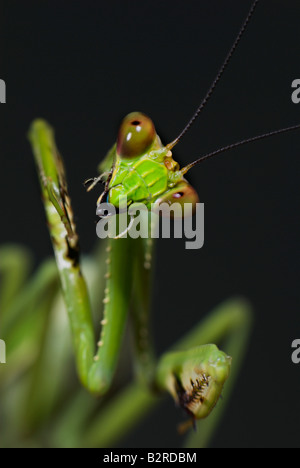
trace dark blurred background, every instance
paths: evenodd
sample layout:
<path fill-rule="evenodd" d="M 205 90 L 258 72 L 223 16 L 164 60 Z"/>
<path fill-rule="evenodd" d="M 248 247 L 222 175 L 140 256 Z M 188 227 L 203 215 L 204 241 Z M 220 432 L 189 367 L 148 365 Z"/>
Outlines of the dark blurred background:
<path fill-rule="evenodd" d="M 1 203 L 1 220 L 0 243 L 17 242 L 33 248 L 37 265 L 52 253 L 31 152 L 26 136 L 31 121 L 36 117 L 46 118 L 55 127 L 58 146 L 64 157 L 83 251 L 90 252 L 97 241 L 95 230 L 95 205 L 99 192 L 86 194 L 82 184 L 83 180 L 96 174 L 97 164 L 115 140 L 120 119 L 129 111 L 140 110 L 151 116 L 164 143 L 173 140 L 190 117 L 214 78 L 240 27 L 251 4 L 250 0 L 130 1 L 9 1 L 0 1 L 0 77 L 7 83 L 7 105 L 0 105 Z M 249 298 L 255 310 L 255 325 L 247 358 L 229 406 L 213 442 L 214 447 L 284 447 L 299 446 L 300 434 L 300 367 L 291 362 L 291 342 L 300 337 L 299 318 L 299 161 L 300 131 L 231 151 L 194 169 L 189 178 L 205 204 L 205 247 L 198 251 L 185 251 L 183 241 L 160 241 L 158 246 L 153 311 L 157 349 L 161 353 L 221 301 L 237 294 Z M 175 149 L 175 158 L 183 164 L 219 147 L 245 138 L 300 122 L 300 107 L 291 102 L 291 82 L 300 76 L 299 0 L 261 0 L 250 26 L 211 101 L 192 129 Z M 173 447 L 180 443 L 174 426 L 183 418 L 169 399 L 165 404 L 163 417 L 160 409 L 147 419 L 138 430 L 120 444 L 132 447 Z"/>

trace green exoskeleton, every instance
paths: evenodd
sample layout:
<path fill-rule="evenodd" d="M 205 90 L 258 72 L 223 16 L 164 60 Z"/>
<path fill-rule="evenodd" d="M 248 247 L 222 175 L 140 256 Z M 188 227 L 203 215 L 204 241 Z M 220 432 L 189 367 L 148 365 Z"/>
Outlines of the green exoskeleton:
<path fill-rule="evenodd" d="M 52 130 L 46 122 L 38 120 L 31 127 L 30 138 L 39 172 L 42 192 L 65 300 L 70 320 L 79 376 L 84 386 L 95 395 L 103 395 L 110 387 L 115 373 L 128 312 L 130 310 L 134 338 L 135 364 L 138 385 L 142 385 L 154 392 L 168 391 L 179 405 L 194 419 L 202 419 L 209 415 L 217 403 L 231 371 L 231 383 L 236 374 L 246 345 L 250 321 L 248 308 L 244 303 L 236 302 L 224 306 L 158 360 L 155 357 L 149 324 L 151 281 L 152 239 L 109 239 L 107 247 L 104 300 L 104 308 L 101 319 L 100 337 L 95 341 L 95 333 L 87 287 L 81 272 L 77 234 L 66 184 L 63 164 L 56 147 Z M 100 167 L 101 176 L 88 181 L 88 190 L 105 180 L 105 188 L 97 203 L 97 214 L 101 217 L 105 216 L 100 204 L 107 201 L 118 209 L 126 197 L 126 204 L 143 203 L 148 207 L 164 202 L 196 205 L 199 200 L 196 192 L 185 178 L 186 173 L 198 163 L 232 148 L 280 133 L 296 129 L 299 125 L 252 138 L 220 149 L 202 157 L 183 168 L 173 159 L 172 150 L 187 131 L 205 106 L 229 62 L 257 5 L 258 0 L 253 5 L 215 81 L 194 115 L 182 132 L 174 141 L 164 146 L 161 141 L 150 118 L 139 112 L 130 113 L 122 122 L 116 142 Z M 219 350 L 213 343 L 220 343 L 222 339 L 226 353 Z M 233 369 L 229 355 L 233 358 Z"/>

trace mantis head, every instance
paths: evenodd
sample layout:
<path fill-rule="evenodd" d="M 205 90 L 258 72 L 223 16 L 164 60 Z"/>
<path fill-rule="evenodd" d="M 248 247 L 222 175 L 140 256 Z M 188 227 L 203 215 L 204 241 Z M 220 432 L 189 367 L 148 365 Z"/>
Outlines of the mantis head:
<path fill-rule="evenodd" d="M 152 120 L 146 115 L 140 112 L 132 112 L 125 117 L 120 126 L 117 139 L 117 156 L 122 160 L 128 161 L 133 160 L 151 152 L 155 159 L 163 163 L 168 171 L 168 185 L 167 190 L 157 195 L 155 202 L 155 206 L 165 203 L 169 205 L 175 203 L 179 204 L 183 208 L 186 203 L 192 205 L 192 211 L 194 212 L 196 205 L 199 201 L 198 195 L 194 188 L 184 179 L 179 169 L 178 163 L 172 158 L 172 154 L 168 146 L 163 147 Z M 153 173 L 153 179 L 160 176 Z"/>

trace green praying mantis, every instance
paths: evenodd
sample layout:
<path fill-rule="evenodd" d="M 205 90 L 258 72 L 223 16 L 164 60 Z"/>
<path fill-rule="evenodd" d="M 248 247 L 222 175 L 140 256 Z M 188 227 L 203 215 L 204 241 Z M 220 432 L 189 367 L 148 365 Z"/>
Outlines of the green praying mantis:
<path fill-rule="evenodd" d="M 231 357 L 221 351 L 214 345 L 202 345 L 185 351 L 170 353 L 155 362 L 149 326 L 149 313 L 151 274 L 152 239 L 111 238 L 107 248 L 107 266 L 104 306 L 99 340 L 95 343 L 87 290 L 80 270 L 78 241 L 62 161 L 56 148 L 51 128 L 44 121 L 35 121 L 31 129 L 30 136 L 39 172 L 44 201 L 71 326 L 79 376 L 84 386 L 95 395 L 102 396 L 109 390 L 115 373 L 128 311 L 131 307 L 135 341 L 135 355 L 138 379 L 157 391 L 168 390 L 180 406 L 194 419 L 206 418 L 218 402 L 224 385 L 230 373 Z M 194 207 L 198 201 L 198 195 L 185 178 L 185 174 L 197 164 L 230 148 L 273 135 L 300 128 L 295 126 L 249 139 L 219 150 L 202 157 L 183 168 L 173 159 L 172 150 L 191 126 L 205 105 L 229 62 L 241 38 L 257 5 L 255 0 L 235 42 L 207 96 L 180 135 L 164 147 L 150 118 L 139 112 L 134 112 L 125 117 L 120 127 L 117 140 L 100 166 L 100 176 L 86 182 L 89 191 L 100 182 L 105 180 L 105 188 L 97 202 L 97 214 L 101 217 L 105 216 L 100 204 L 105 200 L 118 209 L 126 196 L 127 205 L 136 202 L 154 204 L 179 202 L 180 204 L 191 203 Z"/>
<path fill-rule="evenodd" d="M 204 444 L 223 410 L 243 358 L 249 334 L 251 321 L 251 309 L 244 300 L 237 299 L 224 304 L 200 324 L 163 356 L 156 358 L 150 329 L 152 238 L 141 239 L 121 238 L 108 240 L 99 269 L 105 264 L 105 279 L 102 315 L 95 325 L 87 284 L 81 269 L 78 238 L 65 176 L 64 165 L 57 149 L 52 128 L 45 121 L 37 120 L 31 126 L 29 136 L 38 170 L 44 205 L 70 324 L 78 374 L 83 386 L 95 396 L 102 397 L 108 392 L 115 376 L 128 314 L 129 312 L 134 344 L 134 364 L 136 381 L 111 404 L 110 411 L 90 429 L 91 437 L 86 436 L 87 445 L 97 445 L 102 432 L 116 431 L 117 424 L 126 424 L 126 419 L 142 414 L 152 407 L 162 393 L 169 392 L 179 406 L 188 414 L 192 422 L 210 416 L 201 427 L 201 435 L 190 433 L 187 445 Z M 177 138 L 164 147 L 150 118 L 141 113 L 131 113 L 122 121 L 116 142 L 100 166 L 100 176 L 87 181 L 89 191 L 104 180 L 105 187 L 97 203 L 97 214 L 101 217 L 106 216 L 101 207 L 103 201 L 108 202 L 118 208 L 125 196 L 128 203 L 143 202 L 147 205 L 178 202 L 182 204 L 190 203 L 194 206 L 198 201 L 198 195 L 185 178 L 185 174 L 196 165 L 209 158 L 235 147 L 263 138 L 300 128 L 296 126 L 252 138 L 220 149 L 202 157 L 183 168 L 173 159 L 172 150 L 189 129 L 206 104 L 225 70 L 242 36 L 257 5 L 258 0 L 253 5 L 217 77 L 205 98 L 188 124 Z M 226 353 L 209 343 L 221 344 Z M 52 284 L 53 276 L 49 275 L 48 281 Z M 221 393 L 224 397 L 221 405 L 220 400 Z"/>

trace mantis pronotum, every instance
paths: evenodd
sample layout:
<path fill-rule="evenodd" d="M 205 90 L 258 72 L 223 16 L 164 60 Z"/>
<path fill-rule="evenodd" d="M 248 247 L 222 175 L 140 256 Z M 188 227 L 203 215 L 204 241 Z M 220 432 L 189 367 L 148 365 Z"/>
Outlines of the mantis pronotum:
<path fill-rule="evenodd" d="M 133 281 L 135 285 L 132 317 L 134 325 L 137 368 L 140 380 L 159 390 L 169 390 L 176 400 L 194 418 L 206 417 L 219 398 L 224 383 L 228 375 L 228 360 L 213 346 L 196 348 L 208 342 L 218 342 L 224 330 L 216 330 L 207 334 L 203 342 L 200 334 L 188 343 L 183 348 L 194 348 L 192 358 L 190 349 L 184 351 L 179 355 L 175 352 L 164 356 L 156 365 L 148 331 L 149 288 L 150 278 L 149 268 L 145 268 L 145 258 L 152 260 L 148 242 L 127 239 L 111 240 L 108 247 L 108 258 L 107 283 L 104 301 L 105 311 L 101 321 L 102 328 L 100 337 L 95 344 L 89 302 L 84 281 L 80 273 L 78 253 L 78 242 L 67 192 L 62 165 L 56 150 L 52 132 L 46 123 L 39 121 L 34 124 L 31 131 L 31 138 L 40 173 L 44 198 L 59 269 L 71 323 L 79 375 L 84 385 L 94 394 L 104 394 L 110 386 L 115 370 L 127 313 L 130 304 Z M 162 148 L 162 164 L 168 158 L 169 169 L 167 177 L 177 165 L 169 154 L 185 133 L 205 105 L 224 71 L 241 37 L 258 2 L 256 0 L 243 27 L 215 82 L 193 118 L 180 135 L 173 142 Z M 196 195 L 182 176 L 192 167 L 207 158 L 238 145 L 247 143 L 254 140 L 250 139 L 204 156 L 180 171 L 171 191 L 165 190 L 154 196 L 172 196 L 175 190 L 185 195 L 186 189 L 196 200 Z M 129 156 L 122 144 L 122 128 L 117 154 L 119 158 L 104 193 L 111 197 L 110 201 L 114 203 L 113 185 L 119 175 L 118 171 L 123 155 Z M 138 158 L 150 150 L 158 150 L 156 135 L 149 120 L 145 120 L 145 126 L 150 125 L 150 132 L 155 138 L 149 140 L 146 134 L 146 146 L 133 155 Z M 216 353 L 215 361 L 225 359 L 222 377 L 218 376 L 213 380 L 208 364 Z M 112 159 L 116 156 L 112 150 L 102 166 L 102 171 L 110 173 Z M 129 119 L 129 125 L 149 118 L 139 115 Z M 240 319 L 231 316 L 231 330 L 235 330 Z M 207 387 L 215 391 L 213 396 L 204 392 Z M 192 376 L 196 367 L 199 371 L 200 378 Z M 282 131 L 293 130 L 297 126 Z M 270 136 L 269 134 L 254 139 Z M 203 403 L 206 397 L 208 404 Z"/>

